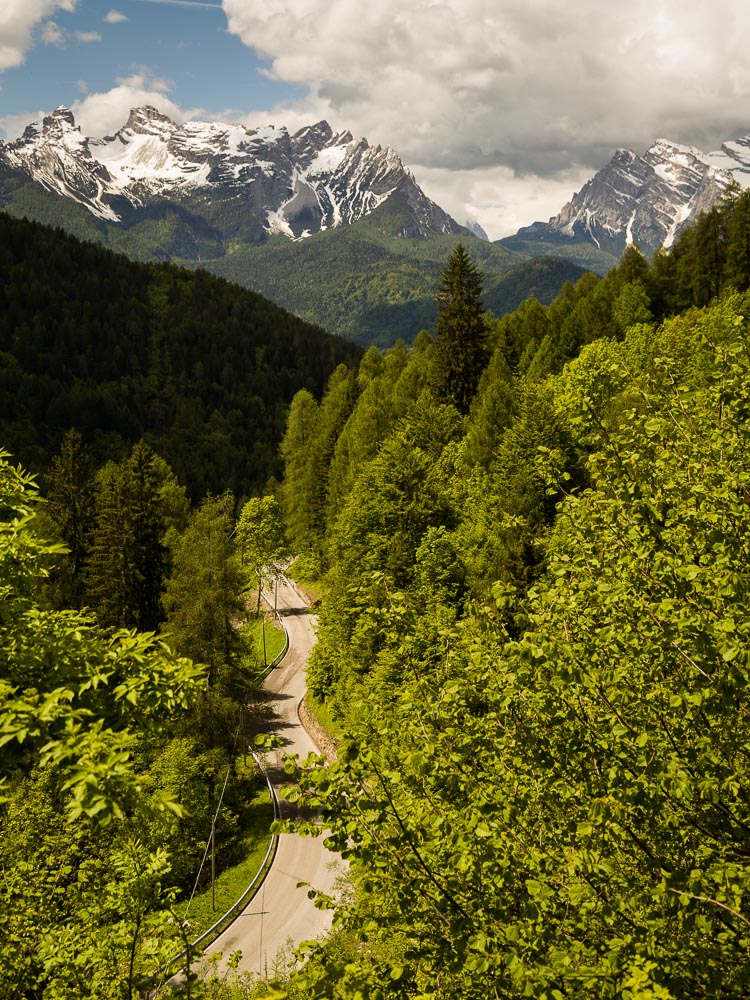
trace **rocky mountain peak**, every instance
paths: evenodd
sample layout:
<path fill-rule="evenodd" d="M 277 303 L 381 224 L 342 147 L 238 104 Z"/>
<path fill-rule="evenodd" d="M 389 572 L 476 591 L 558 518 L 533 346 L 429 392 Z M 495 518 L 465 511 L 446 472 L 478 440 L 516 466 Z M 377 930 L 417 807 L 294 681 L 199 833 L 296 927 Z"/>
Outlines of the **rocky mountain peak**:
<path fill-rule="evenodd" d="M 565 257 L 567 241 L 572 247 L 582 244 L 594 245 L 610 261 L 616 260 L 628 244 L 634 242 L 646 253 L 671 246 L 682 228 L 719 201 L 732 180 L 750 188 L 750 135 L 723 144 L 720 150 L 711 153 L 664 138 L 658 138 L 642 155 L 626 148 L 617 150 L 607 164 L 591 178 L 549 222 L 536 224 L 503 241 L 507 247 L 532 252 L 537 244 L 542 252 L 550 252 L 550 247 Z"/>
<path fill-rule="evenodd" d="M 171 119 L 152 106 L 145 106 L 131 109 L 128 119 L 120 132 L 130 132 L 140 134 L 146 134 L 169 135 L 180 127 Z"/>
<path fill-rule="evenodd" d="M 215 216 L 223 227 L 227 218 L 257 241 L 276 231 L 296 240 L 328 228 L 350 224 L 370 213 L 395 192 L 409 192 L 405 202 L 413 218 L 406 228 L 410 235 L 454 228 L 454 222 L 425 196 L 392 147 L 372 146 L 347 131 L 335 132 L 324 119 L 290 135 L 284 127 L 250 128 L 238 123 L 197 122 L 178 124 L 152 106 L 133 107 L 124 126 L 112 136 L 90 140 L 82 136 L 69 109 L 60 108 L 26 131 L 24 139 L 12 144 L 0 143 L 0 159 L 42 185 L 79 202 L 99 217 L 119 222 L 154 203 L 174 202 L 184 213 L 199 210 L 202 218 Z"/>
<path fill-rule="evenodd" d="M 60 105 L 49 115 L 43 119 L 43 127 L 47 129 L 71 127 L 75 128 L 76 124 L 73 112 L 64 105 Z"/>

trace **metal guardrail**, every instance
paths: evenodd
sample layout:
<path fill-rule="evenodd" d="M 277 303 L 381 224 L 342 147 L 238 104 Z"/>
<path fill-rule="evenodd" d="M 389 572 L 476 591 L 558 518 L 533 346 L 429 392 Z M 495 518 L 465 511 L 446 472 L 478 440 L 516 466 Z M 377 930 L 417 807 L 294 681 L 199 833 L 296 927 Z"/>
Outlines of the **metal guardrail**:
<path fill-rule="evenodd" d="M 266 854 L 258 870 L 243 894 L 215 923 L 191 944 L 191 949 L 198 948 L 205 942 L 212 940 L 218 936 L 240 911 L 251 897 L 254 891 L 262 882 L 268 868 L 272 862 L 278 845 L 278 836 L 273 834 Z M 278 820 L 280 815 L 277 795 L 259 756 L 255 751 L 251 752 L 266 781 L 272 801 L 274 821 Z"/>
<path fill-rule="evenodd" d="M 244 892 L 217 921 L 197 938 L 185 949 L 176 955 L 156 974 L 161 980 L 162 984 L 181 971 L 184 967 L 188 958 L 218 937 L 242 910 L 262 884 L 274 860 L 279 840 L 278 835 L 272 834 L 267 852 L 257 872 Z M 255 751 L 250 750 L 266 781 L 272 801 L 274 822 L 280 818 L 278 797 L 260 757 Z"/>
<path fill-rule="evenodd" d="M 290 639 L 288 630 L 277 608 L 274 608 L 274 613 L 285 635 L 285 643 L 282 649 L 266 667 L 261 675 L 261 680 L 264 680 L 270 673 L 281 661 L 288 652 L 290 644 Z"/>
<path fill-rule="evenodd" d="M 156 975 L 163 983 L 183 969 L 188 958 L 218 937 L 242 910 L 262 884 L 274 860 L 278 844 L 278 835 L 272 834 L 266 854 L 257 872 L 244 892 L 224 914 L 185 949 L 171 959 Z M 285 635 L 284 647 L 267 666 L 261 675 L 263 681 L 286 655 L 290 646 L 289 632 L 277 608 L 273 608 L 275 615 Z M 280 811 L 277 794 L 258 754 L 251 750 L 253 756 L 266 781 L 272 801 L 274 822 L 280 818 Z"/>

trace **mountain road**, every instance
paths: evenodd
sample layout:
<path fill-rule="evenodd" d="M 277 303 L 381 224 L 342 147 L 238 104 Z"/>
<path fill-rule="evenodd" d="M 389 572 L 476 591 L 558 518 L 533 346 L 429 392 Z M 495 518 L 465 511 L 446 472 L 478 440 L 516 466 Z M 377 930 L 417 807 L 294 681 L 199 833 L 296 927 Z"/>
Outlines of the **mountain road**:
<path fill-rule="evenodd" d="M 207 954 L 222 952 L 224 963 L 233 952 L 242 951 L 239 968 L 270 979 L 292 958 L 291 951 L 303 941 L 320 937 L 331 927 L 332 911 L 316 909 L 307 894 L 307 887 L 296 887 L 302 881 L 326 893 L 333 893 L 337 877 L 343 870 L 342 858 L 323 847 L 323 836 L 309 837 L 286 833 L 280 836 L 274 861 L 262 885 L 249 904 L 207 950 Z M 270 673 L 263 686 L 271 696 L 271 731 L 283 741 L 281 747 L 267 754 L 265 764 L 271 781 L 277 791 L 285 781 L 282 758 L 286 754 L 298 754 L 301 759 L 319 750 L 299 720 L 298 706 L 305 693 L 306 663 L 315 640 L 314 630 L 315 618 L 304 600 L 286 579 L 281 579 L 278 586 L 277 607 L 289 634 L 289 649 L 279 666 Z M 281 800 L 281 815 L 288 808 Z"/>

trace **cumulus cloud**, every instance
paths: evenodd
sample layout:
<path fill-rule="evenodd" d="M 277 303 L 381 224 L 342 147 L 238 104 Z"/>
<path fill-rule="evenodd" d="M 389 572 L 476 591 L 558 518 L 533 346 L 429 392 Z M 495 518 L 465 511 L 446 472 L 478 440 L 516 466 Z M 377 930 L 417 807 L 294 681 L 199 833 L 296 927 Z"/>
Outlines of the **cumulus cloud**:
<path fill-rule="evenodd" d="M 127 16 L 123 13 L 115 9 L 111 9 L 104 17 L 104 21 L 109 24 L 116 24 L 124 22 L 128 20 Z"/>
<path fill-rule="evenodd" d="M 132 108 L 148 105 L 155 107 L 174 121 L 180 123 L 201 116 L 201 108 L 184 109 L 168 95 L 173 89 L 172 81 L 154 74 L 148 67 L 139 67 L 127 77 L 118 78 L 116 86 L 107 91 L 90 93 L 72 104 L 72 110 L 83 133 L 91 137 L 101 137 L 116 132 L 126 121 Z"/>
<path fill-rule="evenodd" d="M 591 169 L 577 168 L 562 171 L 555 177 L 542 177 L 532 174 L 517 175 L 509 166 L 485 167 L 469 170 L 454 170 L 418 166 L 412 171 L 424 192 L 461 224 L 470 219 L 478 220 L 492 240 L 515 233 L 518 229 L 535 221 L 546 221 L 557 213 L 575 191 L 579 190 L 591 175 Z"/>
<path fill-rule="evenodd" d="M 78 31 L 75 36 L 77 41 L 80 43 L 90 43 L 102 41 L 102 37 L 98 32 L 92 31 L 82 32 L 84 31 Z"/>
<path fill-rule="evenodd" d="M 750 68 L 746 53 L 750 8 L 733 0 L 716 0 L 710 5 L 684 5 L 681 0 L 635 0 L 627 5 L 605 5 L 593 0 L 564 4 L 559 0 L 389 0 L 365 7 L 357 0 L 267 0 L 261 5 L 239 0 L 222 0 L 230 31 L 268 60 L 272 77 L 308 88 L 309 99 L 291 112 L 298 115 L 321 116 L 377 141 L 392 144 L 416 171 L 476 171 L 475 188 L 481 189 L 488 170 L 532 194 L 542 178 L 556 178 L 600 168 L 622 144 L 641 150 L 661 135 L 707 147 L 750 128 Z"/>
<path fill-rule="evenodd" d="M 20 65 L 24 60 L 26 54 L 33 44 L 33 28 L 57 11 L 71 12 L 75 9 L 77 0 L 3 0 L 0 4 L 0 72 L 9 68 Z"/>
<path fill-rule="evenodd" d="M 44 45 L 52 45 L 63 46 L 65 43 L 66 35 L 62 28 L 54 21 L 50 20 L 43 25 L 40 33 L 40 37 Z"/>

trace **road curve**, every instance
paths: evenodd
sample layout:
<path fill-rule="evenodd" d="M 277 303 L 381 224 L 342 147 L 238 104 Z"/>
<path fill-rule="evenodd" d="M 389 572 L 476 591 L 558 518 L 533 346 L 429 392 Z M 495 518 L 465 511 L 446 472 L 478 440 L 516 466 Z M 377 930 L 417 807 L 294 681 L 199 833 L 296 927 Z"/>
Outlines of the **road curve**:
<path fill-rule="evenodd" d="M 323 847 L 323 837 L 302 837 L 296 834 L 281 834 L 274 862 L 261 887 L 245 909 L 207 950 L 208 954 L 222 952 L 225 961 L 232 952 L 242 951 L 240 968 L 270 979 L 288 961 L 292 949 L 304 941 L 319 937 L 331 927 L 332 911 L 318 910 L 308 897 L 306 888 L 297 888 L 298 882 L 305 882 L 325 892 L 331 892 L 338 875 L 342 870 L 340 857 Z M 300 723 L 297 708 L 305 693 L 305 678 L 307 658 L 315 641 L 314 628 L 315 620 L 304 600 L 283 578 L 278 585 L 277 606 L 289 633 L 289 650 L 278 667 L 273 670 L 265 682 L 264 688 L 272 694 L 273 730 L 284 742 L 281 747 L 267 755 L 266 764 L 270 778 L 277 790 L 285 779 L 282 759 L 284 754 L 299 754 L 303 760 L 310 752 L 318 752 L 311 738 Z"/>

